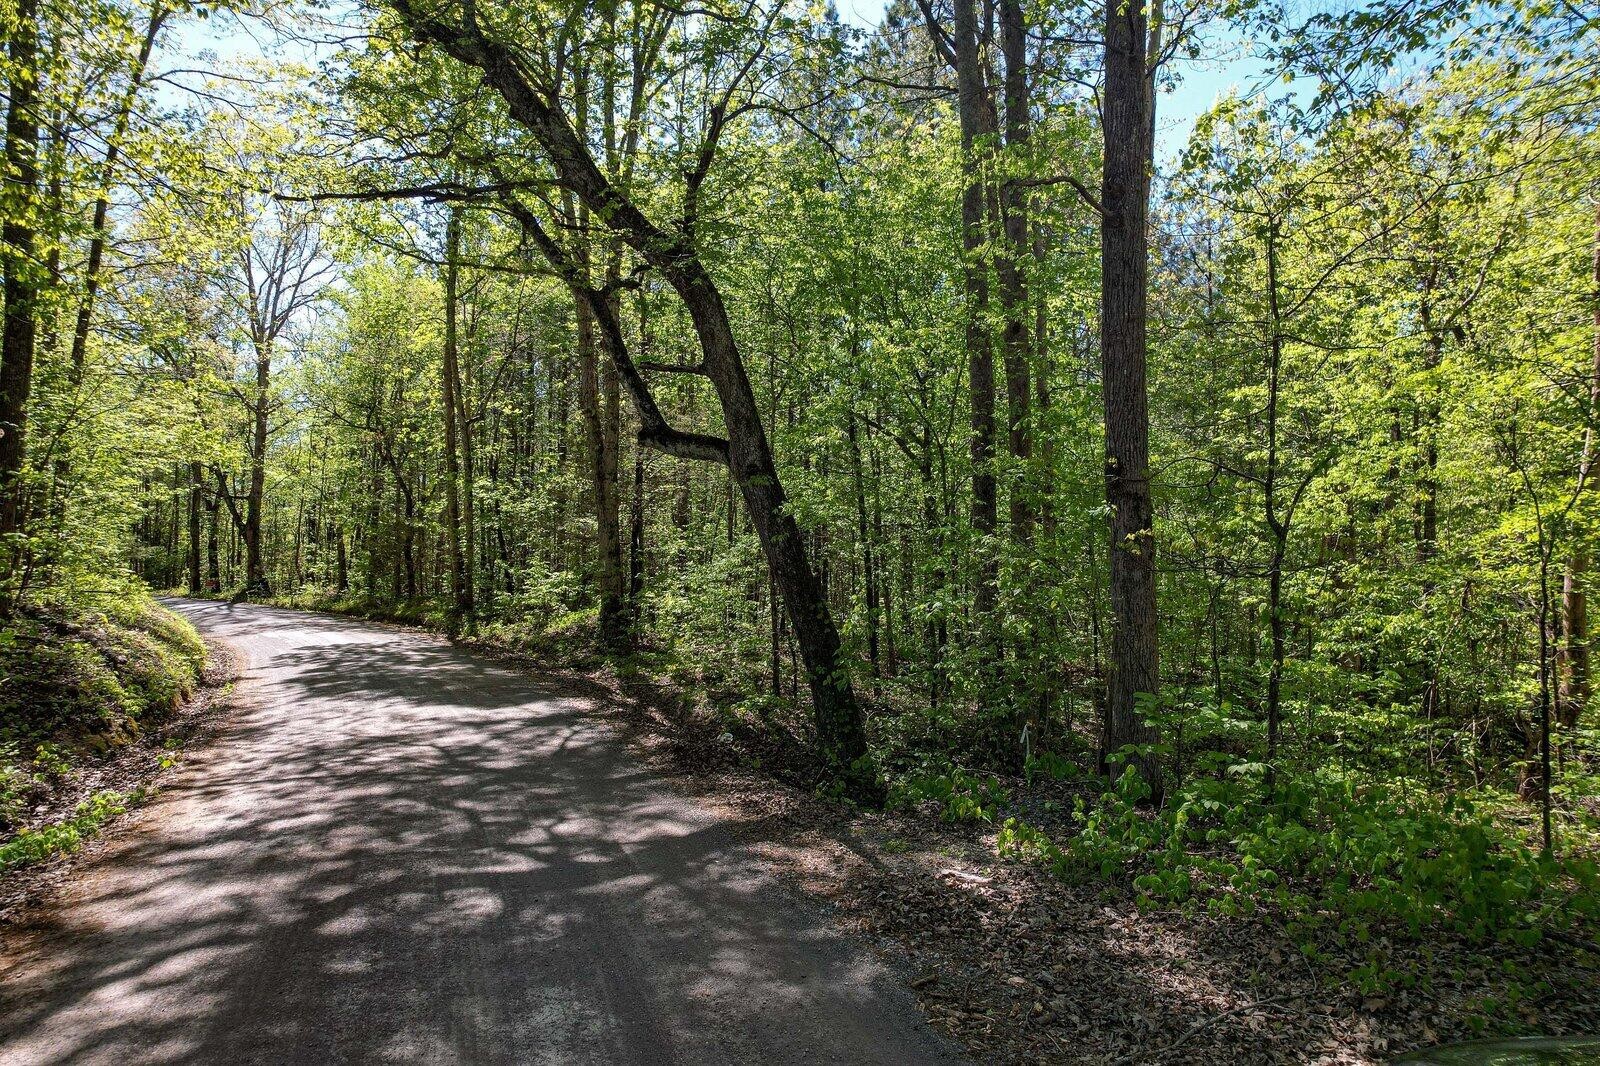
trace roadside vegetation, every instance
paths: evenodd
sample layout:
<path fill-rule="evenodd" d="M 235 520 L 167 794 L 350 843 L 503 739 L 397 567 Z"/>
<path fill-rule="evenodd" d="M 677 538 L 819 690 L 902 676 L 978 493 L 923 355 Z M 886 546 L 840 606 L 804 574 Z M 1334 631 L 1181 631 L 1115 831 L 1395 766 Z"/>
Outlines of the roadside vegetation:
<path fill-rule="evenodd" d="M 579 662 L 678 693 L 720 751 L 823 800 L 948 826 L 1002 867 L 1154 914 L 1285 931 L 1318 986 L 1376 998 L 1437 983 L 1432 946 L 1496 971 L 1498 1009 L 1473 1012 L 1487 1032 L 1587 1025 L 1600 983 L 1600 737 L 1587 598 L 1600 541 L 1600 138 L 1600 12 L 1583 3 L 1313 5 L 1305 15 L 1268 3 L 893 0 L 870 28 L 825 5 L 501 0 L 205 7 L 98 0 L 20 0 L 6 9 L 5 337 L 0 370 L 0 610 L 7 819 L 87 753 L 124 741 L 194 684 L 199 645 L 126 584 L 408 621 L 544 661 Z M 1241 79 L 1174 131 L 1164 111 L 1199 64 L 1240 61 Z M 234 34 L 228 76 L 184 52 L 212 14 Z M 61 841 L 118 806 L 110 796 L 70 815 Z M 280 40 L 285 50 L 246 56 L 248 36 Z"/>
<path fill-rule="evenodd" d="M 112 819 L 145 797 L 144 787 L 93 789 L 78 799 L 85 773 L 165 720 L 199 685 L 206 649 L 190 624 L 154 602 L 136 587 L 122 596 L 78 602 L 35 600 L 16 612 L 0 631 L 0 873 L 73 850 Z"/>

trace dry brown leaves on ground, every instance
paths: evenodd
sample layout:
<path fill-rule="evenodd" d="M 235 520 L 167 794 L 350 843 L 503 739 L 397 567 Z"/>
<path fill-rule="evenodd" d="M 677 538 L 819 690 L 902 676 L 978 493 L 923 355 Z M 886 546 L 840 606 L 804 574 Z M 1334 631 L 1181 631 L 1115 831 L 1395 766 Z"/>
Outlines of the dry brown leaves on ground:
<path fill-rule="evenodd" d="M 760 835 L 748 844 L 802 892 L 823 902 L 841 926 L 871 938 L 907 978 L 935 1027 L 958 1040 L 983 1063 L 1374 1063 L 1409 1049 L 1472 1038 L 1486 998 L 1505 1005 L 1512 996 L 1506 964 L 1515 964 L 1520 982 L 1546 988 L 1509 1010 L 1526 1028 L 1557 1035 L 1600 1032 L 1600 959 L 1562 948 L 1523 952 L 1450 943 L 1376 942 L 1328 954 L 1314 965 L 1277 921 L 1140 911 L 1128 896 L 1099 885 L 1068 885 L 1042 871 L 997 859 L 991 833 L 941 824 L 930 812 L 870 813 L 850 810 L 741 767 L 741 754 L 712 720 L 686 712 L 668 692 L 591 674 L 625 725 L 635 746 L 680 785 Z M 1346 976 L 1373 951 L 1382 952 L 1392 968 L 1419 975 L 1418 985 L 1377 995 L 1362 994 Z"/>

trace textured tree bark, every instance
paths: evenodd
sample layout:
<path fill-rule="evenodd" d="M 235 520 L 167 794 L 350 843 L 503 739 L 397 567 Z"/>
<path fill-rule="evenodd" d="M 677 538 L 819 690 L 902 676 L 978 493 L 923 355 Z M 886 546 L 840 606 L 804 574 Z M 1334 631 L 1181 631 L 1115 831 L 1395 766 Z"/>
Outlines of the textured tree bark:
<path fill-rule="evenodd" d="M 1105 68 L 1102 123 L 1105 144 L 1101 192 L 1102 270 L 1101 317 L 1102 383 L 1106 444 L 1105 482 L 1112 519 L 1110 550 L 1110 599 L 1112 630 L 1104 737 L 1106 754 L 1156 739 L 1138 703 L 1157 694 L 1159 674 L 1152 503 L 1148 459 L 1148 407 L 1146 371 L 1147 225 L 1151 106 L 1147 61 L 1147 19 L 1140 1 L 1108 0 L 1106 7 Z M 1158 797 L 1160 792 L 1160 772 L 1154 759 L 1135 754 L 1130 761 Z"/>
<path fill-rule="evenodd" d="M 979 50 L 979 26 L 975 0 L 954 0 L 954 53 L 965 184 L 962 195 L 961 210 L 964 261 L 963 282 L 966 296 L 965 341 L 969 375 L 972 479 L 972 527 L 977 538 L 978 576 L 973 605 L 981 626 L 995 608 L 998 591 L 998 570 L 992 539 L 997 527 L 997 488 L 994 467 L 995 441 L 995 393 L 994 362 L 990 331 L 986 320 L 989 302 L 989 275 L 982 251 L 987 243 L 983 157 L 990 152 L 996 124 L 985 85 Z"/>
<path fill-rule="evenodd" d="M 626 614 L 623 593 L 624 585 L 620 538 L 619 506 L 614 445 L 608 443 L 602 404 L 593 314 L 587 299 L 576 297 L 578 381 L 579 404 L 585 433 L 586 457 L 596 517 L 596 575 L 600 601 L 599 630 L 601 639 L 608 644 L 621 644 L 627 640 Z"/>
<path fill-rule="evenodd" d="M 471 590 L 466 569 L 462 540 L 460 493 L 460 443 L 458 438 L 459 390 L 460 377 L 458 351 L 458 264 L 460 239 L 460 205 L 451 205 L 446 224 L 444 280 L 445 315 L 441 375 L 445 473 L 445 523 L 447 540 L 451 605 L 448 614 L 448 629 L 452 637 L 458 635 L 470 611 Z"/>
<path fill-rule="evenodd" d="M 8 51 L 10 64 L 9 99 L 5 132 L 5 159 L 4 220 L 0 227 L 0 243 L 4 256 L 4 309 L 0 335 L 0 535 L 21 532 L 25 518 L 24 483 L 25 435 L 36 343 L 36 313 L 42 280 L 36 261 L 36 240 L 32 216 L 37 206 L 39 121 L 36 110 L 38 63 L 38 17 L 36 0 L 18 0 Z M 7 576 L 14 576 L 21 555 L 9 547 L 5 550 Z"/>
<path fill-rule="evenodd" d="M 1002 188 L 1001 204 L 1006 253 L 997 260 L 1000 297 L 1005 316 L 1002 344 L 1008 408 L 1008 449 L 1019 475 L 1012 483 L 1009 512 L 1012 537 L 1021 544 L 1033 541 L 1035 507 L 1033 496 L 1031 404 L 1030 381 L 1034 360 L 1026 268 L 1033 249 L 1027 194 L 1016 182 L 1008 180 Z M 1031 133 L 1027 63 L 1027 36 L 1021 0 L 1001 0 L 999 7 L 1001 44 L 1004 60 L 1005 141 L 1011 157 L 1023 158 Z"/>
<path fill-rule="evenodd" d="M 187 505 L 187 589 L 192 594 L 198 594 L 202 589 L 202 564 L 201 549 L 202 515 L 204 492 L 204 472 L 201 462 L 191 461 L 189 468 L 190 482 Z"/>
<path fill-rule="evenodd" d="M 475 439 L 477 419 L 470 414 L 471 395 L 461 383 L 471 378 L 470 363 L 469 371 L 458 379 L 456 388 L 457 414 L 461 445 L 462 463 L 461 501 L 465 580 L 463 609 L 465 630 L 470 634 L 476 632 L 477 614 L 477 591 L 479 579 L 475 491 L 476 462 Z"/>
<path fill-rule="evenodd" d="M 589 296 L 575 291 L 577 329 L 576 346 L 579 408 L 584 430 L 585 454 L 596 521 L 596 582 L 599 595 L 598 637 L 607 645 L 622 645 L 628 642 L 628 622 L 624 598 L 624 576 L 620 531 L 620 496 L 612 413 L 615 407 L 614 375 L 608 397 L 603 396 L 602 374 L 596 348 L 594 314 Z M 586 205 L 574 205 L 570 192 L 563 197 L 564 209 L 574 233 L 572 268 L 578 270 L 583 290 L 593 289 L 593 234 Z M 584 64 L 575 73 L 574 109 L 577 124 L 574 135 L 584 144 L 588 139 L 590 73 Z M 601 133 L 607 149 L 606 158 L 609 173 L 615 175 L 615 133 L 612 120 L 613 79 L 602 75 L 600 89 L 605 115 Z M 607 300 L 614 318 L 618 309 L 608 288 L 601 298 Z"/>
<path fill-rule="evenodd" d="M 268 436 L 270 385 L 273 342 L 258 334 L 255 343 L 256 363 L 255 398 L 251 406 L 252 428 L 249 450 L 250 465 L 245 518 L 241 531 L 244 540 L 246 581 L 244 591 L 246 595 L 270 595 L 270 586 L 265 576 L 261 543 L 265 480 L 265 464 Z"/>

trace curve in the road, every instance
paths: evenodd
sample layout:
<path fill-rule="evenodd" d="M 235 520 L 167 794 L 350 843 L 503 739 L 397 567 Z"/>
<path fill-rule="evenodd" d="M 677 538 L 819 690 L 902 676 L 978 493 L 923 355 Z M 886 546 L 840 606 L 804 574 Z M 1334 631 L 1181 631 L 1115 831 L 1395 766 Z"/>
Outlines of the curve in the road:
<path fill-rule="evenodd" d="M 76 871 L 52 909 L 50 927 L 24 932 L 0 970 L 0 1063 L 90 1063 L 941 1063 L 962 1061 L 927 1025 L 912 997 L 866 947 L 839 935 L 771 878 L 725 823 L 673 792 L 633 759 L 581 702 L 523 673 L 410 631 L 260 606 L 174 601 L 208 638 L 228 642 L 246 661 L 231 725 L 196 753 L 139 818 L 139 828 Z"/>

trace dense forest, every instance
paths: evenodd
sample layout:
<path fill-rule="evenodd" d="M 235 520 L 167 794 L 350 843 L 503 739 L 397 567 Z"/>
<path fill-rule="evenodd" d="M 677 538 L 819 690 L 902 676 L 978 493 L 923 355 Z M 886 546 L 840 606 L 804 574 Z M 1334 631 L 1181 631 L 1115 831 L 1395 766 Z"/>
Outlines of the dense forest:
<path fill-rule="evenodd" d="M 870 29 L 826 6 L 759 0 L 374 0 L 368 5 L 209 5 L 180 0 L 5 0 L 4 338 L 0 374 L 0 587 L 9 669 L 86 613 L 124 610 L 151 590 L 267 601 L 431 625 L 462 641 L 614 662 L 671 682 L 738 737 L 765 736 L 768 771 L 865 808 L 935 806 L 946 821 L 986 826 L 1000 855 L 1072 880 L 1122 885 L 1146 906 L 1289 915 L 1309 943 L 1383 928 L 1590 955 L 1600 910 L 1600 745 L 1586 595 L 1600 554 L 1600 7 L 1529 0 L 1287 7 L 1249 0 L 1090 4 L 1058 0 L 894 0 Z M 1173 134 L 1162 107 L 1203 69 L 1243 71 L 1185 133 Z M 11 688 L 7 742 L 22 760 L 51 728 Z M 1401 978 L 1377 958 L 1353 979 L 1376 989 Z M 215 25 L 233 48 L 195 44 Z"/>

